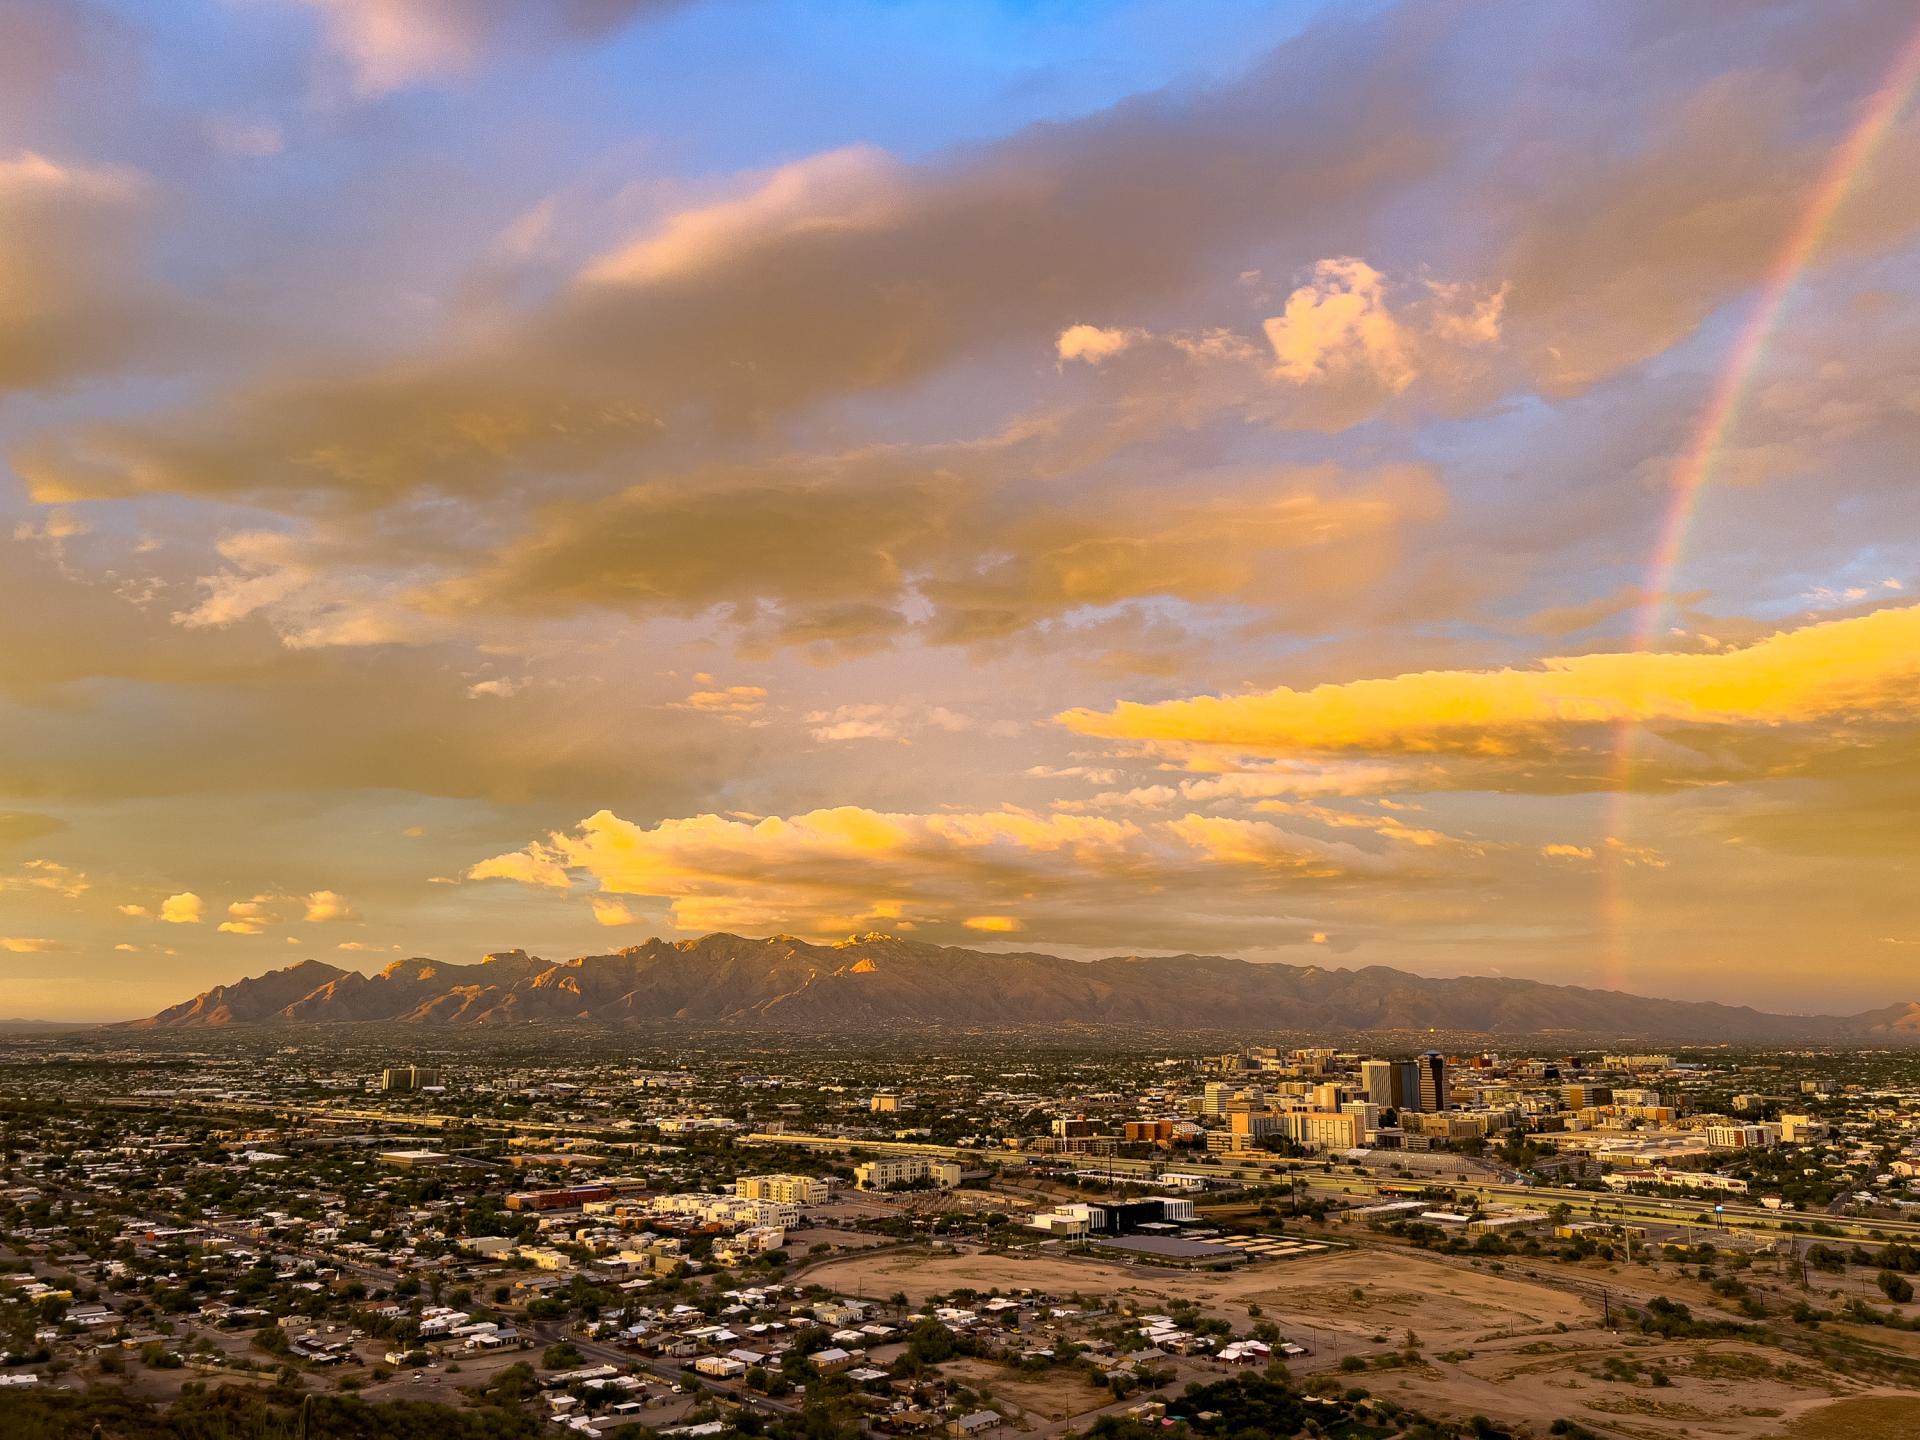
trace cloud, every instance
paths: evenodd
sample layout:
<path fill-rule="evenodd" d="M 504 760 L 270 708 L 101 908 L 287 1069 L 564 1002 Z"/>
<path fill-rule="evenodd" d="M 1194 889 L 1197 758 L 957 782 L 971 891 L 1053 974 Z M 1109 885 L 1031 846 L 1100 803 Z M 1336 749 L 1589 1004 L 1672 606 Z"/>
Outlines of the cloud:
<path fill-rule="evenodd" d="M 1531 669 L 1429 672 L 1232 697 L 1205 697 L 1152 704 L 1124 703 L 1107 712 L 1071 710 L 1058 719 L 1076 733 L 1114 739 L 1278 755 L 1363 753 L 1393 757 L 1454 756 L 1475 759 L 1582 757 L 1610 753 L 1615 727 L 1631 725 L 1668 735 L 1783 736 L 1786 742 L 1838 746 L 1878 725 L 1910 726 L 1920 718 L 1920 608 L 1890 609 L 1778 633 L 1741 648 L 1705 653 L 1601 653 L 1548 659 Z M 1606 784 L 1603 765 L 1590 783 Z"/>
<path fill-rule="evenodd" d="M 330 923 L 354 920 L 358 917 L 344 896 L 334 890 L 322 889 L 302 895 L 266 892 L 256 894 L 249 899 L 232 902 L 227 908 L 228 918 L 217 927 L 220 932 L 246 936 L 258 936 L 273 928 L 291 923 L 297 917 L 309 923 Z"/>
<path fill-rule="evenodd" d="M 145 352 L 169 314 L 170 306 L 140 278 L 153 188 L 147 177 L 133 169 L 65 163 L 31 151 L 0 158 L 0 310 L 0 391 L 47 387 L 115 366 Z"/>
<path fill-rule="evenodd" d="M 258 615 L 266 619 L 287 649 L 418 643 L 432 636 L 432 622 L 397 598 L 407 579 L 406 573 L 389 579 L 342 561 L 346 551 L 361 556 L 353 541 L 273 531 L 245 531 L 221 536 L 215 548 L 227 568 L 197 580 L 200 597 L 194 605 L 171 614 L 173 622 L 187 629 L 223 629 Z M 495 688 L 511 682 L 493 681 L 474 687 L 469 693 L 512 693 Z"/>
<path fill-rule="evenodd" d="M 692 692 L 680 703 L 687 709 L 723 715 L 742 716 L 755 714 L 764 708 L 768 695 L 766 687 L 747 685 L 738 685 Z"/>
<path fill-rule="evenodd" d="M 1593 848 L 1565 843 L 1556 842 L 1543 845 L 1540 852 L 1544 857 L 1554 859 L 1567 859 L 1592 860 L 1596 854 Z"/>
<path fill-rule="evenodd" d="M 1338 595 L 1359 592 L 1392 567 L 1403 525 L 1435 515 L 1444 502 L 1429 472 L 1410 466 L 1355 475 L 1328 468 L 1265 473 L 1233 485 L 1216 484 L 1207 498 L 1121 491 L 1102 494 L 1084 507 L 1044 506 L 1012 521 L 996 536 L 980 536 L 982 555 L 968 566 L 931 574 L 916 587 L 934 607 L 932 638 L 954 644 L 1002 640 L 1077 610 L 1151 597 L 1172 597 L 1197 605 L 1258 607 L 1278 629 Z"/>
<path fill-rule="evenodd" d="M 58 948 L 57 942 L 44 938 L 0 936 L 0 951 L 12 954 L 34 954 L 50 952 Z"/>
<path fill-rule="evenodd" d="M 331 889 L 320 889 L 309 893 L 305 898 L 305 920 L 309 923 L 324 923 L 358 918 L 344 897 Z"/>
<path fill-rule="evenodd" d="M 42 891 L 54 893 L 69 899 L 78 899 L 91 888 L 91 883 L 84 873 L 56 862 L 43 859 L 28 860 L 20 869 L 10 874 L 0 874 L 0 891 Z"/>
<path fill-rule="evenodd" d="M 271 895 L 258 895 L 249 900 L 232 902 L 228 907 L 229 919 L 220 923 L 217 928 L 219 932 L 247 936 L 255 936 L 265 933 L 266 929 L 281 922 L 282 918 L 275 907 L 279 897 Z"/>
<path fill-rule="evenodd" d="M 197 924 L 202 922 L 204 903 L 200 896 L 192 892 L 180 892 L 165 898 L 160 908 L 159 917 L 163 922 L 173 924 Z"/>
<path fill-rule="evenodd" d="M 1033 461 L 1025 441 L 878 451 L 725 468 L 654 481 L 596 501 L 559 503 L 540 512 L 529 535 L 496 551 L 479 569 L 421 592 L 413 602 L 434 617 L 472 621 L 509 615 L 548 620 L 600 609 L 644 616 L 714 616 L 742 627 L 754 644 L 802 646 L 836 656 L 871 649 L 917 634 L 942 644 L 997 644 L 1077 611 L 1159 596 L 1203 606 L 1262 606 L 1276 626 L 1304 619 L 1332 596 L 1361 595 L 1390 569 L 1404 526 L 1435 515 L 1443 502 L 1433 472 L 1412 465 L 1347 472 L 1333 466 L 1238 471 L 1181 489 L 1090 488 L 1071 498 L 1024 497 L 1008 483 L 1012 472 Z M 722 708 L 728 691 L 706 690 L 692 708 Z"/>
<path fill-rule="evenodd" d="M 1272 872 L 1290 872 L 1305 879 L 1339 879 L 1357 867 L 1358 852 L 1306 842 L 1297 834 L 1270 822 L 1215 816 L 1189 815 L 1167 823 L 1168 831 L 1211 860 L 1219 863 L 1249 866 Z"/>
<path fill-rule="evenodd" d="M 1660 852 L 1651 847 L 1630 842 L 1618 836 L 1609 835 L 1602 841 L 1605 847 L 1619 862 L 1628 866 L 1655 869 L 1665 869 L 1668 861 Z"/>
<path fill-rule="evenodd" d="M 472 866 L 466 874 L 469 879 L 505 879 L 546 888 L 565 890 L 571 888 L 573 882 L 566 866 L 546 849 L 533 849 L 526 852 L 515 851 L 496 856 Z"/>
<path fill-rule="evenodd" d="M 810 719 L 816 720 L 809 732 L 816 741 L 828 743 L 870 739 L 897 739 L 899 733 L 889 719 L 891 707 L 861 705 L 857 706 L 843 706 L 832 712 L 816 712 Z"/>
<path fill-rule="evenodd" d="M 1141 332 L 1117 328 L 1103 328 L 1086 324 L 1075 324 L 1060 332 L 1055 345 L 1057 357 L 1063 362 L 1079 360 L 1094 366 L 1123 352 L 1133 344 Z"/>
<path fill-rule="evenodd" d="M 1341 886 L 1362 875 L 1412 874 L 1385 856 L 1295 834 L 1269 822 L 1237 822 L 1192 815 L 1143 827 L 1130 821 L 1013 810 L 915 814 L 844 806 L 747 822 L 711 814 L 641 826 L 604 811 L 528 847 L 480 862 L 468 872 L 471 879 L 504 878 L 558 890 L 581 876 L 606 896 L 636 896 L 667 901 L 675 927 L 684 930 L 792 931 L 822 937 L 905 926 L 926 934 L 1010 933 L 1013 927 L 1066 943 L 1124 943 L 1143 934 L 1261 935 L 1267 944 L 1304 939 L 1306 928 L 1276 905 L 1289 887 Z M 1200 921 L 1171 900 L 1178 894 L 1209 913 Z"/>
<path fill-rule="evenodd" d="M 600 895 L 591 895 L 589 899 L 590 909 L 597 924 L 606 927 L 619 927 L 642 923 L 645 917 L 635 912 L 619 899 Z"/>
<path fill-rule="evenodd" d="M 12 536 L 16 541 L 42 544 L 57 554 L 61 553 L 64 541 L 89 534 L 92 526 L 69 510 L 59 507 L 54 507 L 45 511 L 38 524 L 25 520 L 16 524 Z"/>
<path fill-rule="evenodd" d="M 1331 36 L 1332 50 L 1287 46 L 1232 87 L 1144 98 L 1104 113 L 911 165 L 866 149 L 830 151 L 736 178 L 642 221 L 592 259 L 540 277 L 540 299 L 481 331 L 454 331 L 403 364 L 359 361 L 289 370 L 151 420 L 65 427 L 13 457 L 36 496 L 64 498 L 163 491 L 251 497 L 294 511 L 316 495 L 370 509 L 416 493 L 493 496 L 528 475 L 585 477 L 686 437 L 740 437 L 816 404 L 919 382 L 970 352 L 1019 339 L 1049 343 L 1084 316 L 1187 293 L 1219 275 L 1225 255 L 1359 216 L 1391 181 L 1428 175 L 1445 157 L 1442 85 L 1422 69 L 1408 36 L 1347 31 Z M 345 22 L 382 13 L 344 4 L 334 13 Z"/>
<path fill-rule="evenodd" d="M 497 56 L 607 37 L 641 13 L 674 9 L 682 0 L 296 0 L 320 14 L 327 43 L 348 68 L 354 93 L 370 98 L 420 84 L 463 78 Z"/>
<path fill-rule="evenodd" d="M 1886 56 L 1903 50 L 1911 36 L 1874 30 L 1897 22 L 1864 6 L 1830 40 L 1821 61 L 1827 86 L 1810 92 L 1809 76 L 1784 58 L 1793 42 L 1761 61 L 1717 67 L 1688 87 L 1642 86 L 1612 97 L 1597 96 L 1583 120 L 1596 137 L 1628 106 L 1638 111 L 1631 142 L 1549 146 L 1561 163 L 1539 164 L 1543 148 L 1532 139 L 1514 145 L 1537 163 L 1497 171 L 1487 201 L 1513 218 L 1499 272 L 1512 280 L 1508 325 L 1538 383 L 1557 395 L 1580 391 L 1681 341 L 1726 301 L 1766 279 L 1814 202 L 1833 156 L 1860 119 L 1861 98 L 1882 81 Z M 1920 221 L 1920 134 L 1896 126 L 1873 164 L 1846 178 L 1851 192 L 1814 258 L 1818 267 L 1910 240 Z M 1681 62 L 1684 49 L 1667 58 L 1662 70 Z M 1689 37 L 1712 43 L 1706 30 Z"/>
<path fill-rule="evenodd" d="M 1319 261 L 1312 282 L 1292 292 L 1281 315 L 1267 320 L 1264 329 L 1272 350 L 1275 374 L 1300 384 L 1341 372 L 1365 371 L 1396 394 L 1412 382 L 1415 373 L 1401 326 L 1386 306 L 1384 277 L 1361 259 L 1339 258 Z"/>
<path fill-rule="evenodd" d="M 979 915 L 966 918 L 962 923 L 968 929 L 993 934 L 1017 933 L 1025 929 L 1024 923 L 1016 917 L 1005 915 Z"/>

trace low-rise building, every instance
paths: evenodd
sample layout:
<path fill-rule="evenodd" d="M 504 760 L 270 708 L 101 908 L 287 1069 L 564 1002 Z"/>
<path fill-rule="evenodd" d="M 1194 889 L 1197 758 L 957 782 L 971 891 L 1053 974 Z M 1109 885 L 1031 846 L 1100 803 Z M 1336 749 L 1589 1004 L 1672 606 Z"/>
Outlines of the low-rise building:
<path fill-rule="evenodd" d="M 883 1157 L 862 1162 L 855 1167 L 856 1184 L 862 1189 L 887 1190 L 929 1181 L 938 1188 L 955 1188 L 961 1183 L 962 1168 L 959 1164 L 933 1155 L 904 1155 Z"/>
<path fill-rule="evenodd" d="M 830 1198 L 831 1188 L 829 1181 L 817 1177 L 792 1174 L 769 1174 L 736 1178 L 734 1188 L 736 1196 L 745 1199 L 772 1201 L 784 1205 L 825 1205 Z"/>

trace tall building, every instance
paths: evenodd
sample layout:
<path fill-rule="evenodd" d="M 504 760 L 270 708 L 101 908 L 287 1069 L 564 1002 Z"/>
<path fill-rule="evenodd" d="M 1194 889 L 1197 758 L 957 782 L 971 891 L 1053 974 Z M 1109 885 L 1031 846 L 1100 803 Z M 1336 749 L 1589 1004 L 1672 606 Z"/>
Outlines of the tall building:
<path fill-rule="evenodd" d="M 388 1068 L 383 1070 L 379 1087 L 381 1091 L 388 1092 L 414 1091 L 436 1086 L 440 1083 L 438 1071 L 411 1065 L 404 1068 Z"/>
<path fill-rule="evenodd" d="M 1392 1103 L 1397 1109 L 1418 1111 L 1420 1107 L 1421 1081 L 1418 1060 L 1392 1061 L 1391 1096 Z"/>
<path fill-rule="evenodd" d="M 1449 1105 L 1447 1068 L 1445 1058 L 1434 1050 L 1423 1053 L 1414 1063 L 1418 1073 L 1418 1109 L 1424 1112 L 1436 1112 L 1446 1110 Z"/>
<path fill-rule="evenodd" d="M 1202 1096 L 1201 1113 L 1204 1117 L 1215 1118 L 1240 1110 L 1256 1110 L 1264 1108 L 1266 1101 L 1265 1091 L 1260 1086 L 1241 1086 L 1210 1081 L 1206 1086 Z"/>
<path fill-rule="evenodd" d="M 1360 1069 L 1361 1085 L 1367 1101 L 1383 1109 L 1391 1108 L 1397 1103 L 1394 1091 L 1394 1062 L 1382 1059 L 1370 1059 L 1362 1062 Z"/>

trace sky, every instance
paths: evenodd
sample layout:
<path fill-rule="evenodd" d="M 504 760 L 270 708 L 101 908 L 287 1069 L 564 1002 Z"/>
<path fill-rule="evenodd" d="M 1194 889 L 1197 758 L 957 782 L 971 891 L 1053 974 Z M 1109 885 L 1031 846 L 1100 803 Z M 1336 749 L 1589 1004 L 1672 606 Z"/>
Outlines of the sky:
<path fill-rule="evenodd" d="M 1195 951 L 1290 963 L 1504 976 L 1828 1012 L 1920 999 L 1920 24 L 1905 0 L 1442 0 L 1344 4 L 1305 0 L 9 0 L 0 6 L 0 1016 L 121 1019 L 307 956 L 357 968 L 518 948 L 559 959 L 716 930 L 830 940 L 863 933 L 1074 956 Z"/>

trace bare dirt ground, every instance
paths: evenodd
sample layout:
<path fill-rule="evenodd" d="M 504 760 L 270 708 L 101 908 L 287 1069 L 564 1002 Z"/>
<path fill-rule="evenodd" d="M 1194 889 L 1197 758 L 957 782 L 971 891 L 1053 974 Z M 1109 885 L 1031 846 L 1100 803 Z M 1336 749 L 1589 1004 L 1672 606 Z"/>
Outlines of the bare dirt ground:
<path fill-rule="evenodd" d="M 1668 1340 L 1603 1329 L 1592 1273 L 1559 1275 L 1551 1264 L 1528 1262 L 1532 1275 L 1476 1269 L 1402 1250 L 1367 1247 L 1211 1274 L 1074 1259 L 1058 1252 L 936 1255 L 902 1252 L 834 1261 L 809 1276 L 822 1284 L 874 1293 L 904 1292 L 915 1301 L 963 1287 L 1098 1296 L 1149 1309 L 1183 1298 L 1248 1329 L 1250 1304 L 1290 1338 L 1313 1347 L 1312 1369 L 1355 1355 L 1369 1361 L 1350 1381 L 1425 1412 L 1463 1418 L 1478 1414 L 1529 1423 L 1539 1433 L 1563 1416 L 1619 1440 L 1877 1440 L 1878 1417 L 1906 1405 L 1907 1427 L 1883 1433 L 1920 1436 L 1920 1396 L 1854 1382 L 1775 1347 L 1741 1341 Z M 1676 1276 L 1637 1279 L 1705 1311 L 1713 1296 Z M 1027 1410 L 1054 1418 L 1044 1396 L 1024 1397 L 996 1374 L 989 1386 Z M 1402 1368 L 1377 1368 L 1377 1356 L 1404 1348 L 1409 1334 L 1418 1342 L 1420 1361 Z"/>
<path fill-rule="evenodd" d="M 934 1255 L 906 1252 L 836 1261 L 810 1271 L 809 1280 L 825 1285 L 882 1294 L 900 1290 L 916 1301 L 964 1286 L 978 1290 L 1027 1288 L 1062 1296 L 1075 1293 L 1128 1299 L 1149 1310 L 1172 1299 L 1187 1300 L 1246 1329 L 1248 1304 L 1256 1304 L 1286 1330 L 1293 1319 L 1360 1345 L 1381 1332 L 1397 1344 L 1406 1329 L 1414 1329 L 1429 1350 L 1470 1342 L 1492 1333 L 1520 1332 L 1554 1324 L 1584 1322 L 1589 1312 L 1580 1299 L 1531 1282 L 1447 1267 L 1397 1253 L 1384 1267 L 1377 1252 L 1347 1250 L 1223 1272 L 1190 1272 L 1038 1252 Z"/>
<path fill-rule="evenodd" d="M 836 1249 L 857 1250 L 894 1243 L 890 1237 L 861 1231 L 848 1231 L 825 1228 L 804 1228 L 787 1231 L 784 1249 L 791 1255 L 805 1256 L 814 1244 L 826 1244 Z"/>
<path fill-rule="evenodd" d="M 1672 1342 L 1625 1337 L 1603 1330 L 1584 1330 L 1528 1342 L 1500 1341 L 1477 1347 L 1461 1359 L 1430 1356 L 1417 1367 L 1355 1376 L 1355 1382 L 1419 1408 L 1454 1416 L 1481 1414 L 1530 1423 L 1540 1430 L 1564 1416 L 1601 1434 L 1635 1440 L 1763 1440 L 1792 1419 L 1828 1407 L 1849 1388 L 1827 1373 L 1764 1348 L 1736 1343 Z M 1610 1361 L 1639 1365 L 1638 1378 L 1609 1379 L 1603 1367 Z M 1664 1385 L 1652 1380 L 1654 1370 L 1668 1377 Z"/>
<path fill-rule="evenodd" d="M 1887 1395 L 1848 1400 L 1797 1416 L 1777 1433 L 1781 1440 L 1908 1440 L 1915 1432 L 1915 1398 L 1910 1395 Z"/>

